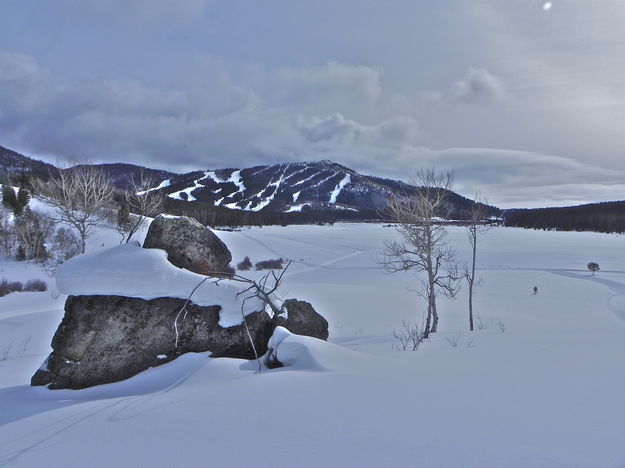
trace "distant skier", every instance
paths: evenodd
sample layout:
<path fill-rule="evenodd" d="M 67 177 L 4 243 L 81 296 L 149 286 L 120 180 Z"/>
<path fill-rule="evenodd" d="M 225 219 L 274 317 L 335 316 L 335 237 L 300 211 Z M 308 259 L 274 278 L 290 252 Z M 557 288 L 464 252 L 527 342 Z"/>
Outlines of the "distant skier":
<path fill-rule="evenodd" d="M 534 286 L 533 289 L 533 295 L 537 295 L 538 290 L 537 286 Z"/>

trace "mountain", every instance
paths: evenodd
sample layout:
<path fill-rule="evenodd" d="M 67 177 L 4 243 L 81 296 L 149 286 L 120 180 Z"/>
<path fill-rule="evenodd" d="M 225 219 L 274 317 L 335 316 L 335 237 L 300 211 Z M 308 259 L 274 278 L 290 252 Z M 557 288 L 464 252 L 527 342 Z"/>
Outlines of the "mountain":
<path fill-rule="evenodd" d="M 143 176 L 144 181 L 157 182 L 177 176 L 176 174 L 168 171 L 148 168 L 141 166 L 131 164 L 119 163 L 109 163 L 107 164 L 98 164 L 93 166 L 106 173 L 113 186 L 119 189 L 126 189 L 132 180 L 139 182 Z"/>
<path fill-rule="evenodd" d="M 391 196 L 399 194 L 409 194 L 419 189 L 403 182 L 364 175 L 337 163 L 325 160 L 317 162 L 287 163 L 243 168 L 216 169 L 179 174 L 130 164 L 116 163 L 95 165 L 107 174 L 113 185 L 119 189 L 127 189 L 132 179 L 138 180 L 142 174 L 154 183 L 150 190 L 161 191 L 166 197 L 168 210 L 175 214 L 190 214 L 208 224 L 222 223 L 229 224 L 304 222 L 344 219 L 359 220 L 380 218 L 380 213 Z M 30 158 L 13 151 L 0 147 L 0 177 L 7 181 L 25 171 L 44 179 L 59 169 L 50 164 Z M 448 211 L 440 215 L 450 219 L 464 219 L 474 202 L 453 192 L 448 192 Z M 500 216 L 500 210 L 494 207 L 488 207 L 490 216 Z"/>
<path fill-rule="evenodd" d="M 342 165 L 327 160 L 319 162 L 291 163 L 258 166 L 242 169 L 234 168 L 192 172 L 163 180 L 152 189 L 161 191 L 174 200 L 204 203 L 212 206 L 251 212 L 273 212 L 290 213 L 312 211 L 334 212 L 340 217 L 357 218 L 378 218 L 379 212 L 393 194 L 405 194 L 415 191 L 415 187 L 402 182 L 363 175 Z M 464 218 L 473 202 L 452 192 L 448 192 L 450 211 L 446 217 L 458 219 Z M 501 212 L 492 206 L 488 215 L 498 216 Z"/>
<path fill-rule="evenodd" d="M 28 157 L 9 149 L 0 146 L 0 179 L 6 183 L 12 178 L 17 176 L 23 173 L 27 173 L 46 180 L 50 175 L 55 173 L 57 170 L 53 165 L 37 160 Z"/>

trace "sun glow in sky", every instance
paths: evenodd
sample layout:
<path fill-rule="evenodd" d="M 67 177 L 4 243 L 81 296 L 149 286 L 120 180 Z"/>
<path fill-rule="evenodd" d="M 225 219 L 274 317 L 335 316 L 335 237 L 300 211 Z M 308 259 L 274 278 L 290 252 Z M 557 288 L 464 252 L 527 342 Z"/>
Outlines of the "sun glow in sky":
<path fill-rule="evenodd" d="M 543 5 L 543 10 L 545 11 L 549 11 L 552 7 L 553 6 L 552 2 L 545 2 Z"/>

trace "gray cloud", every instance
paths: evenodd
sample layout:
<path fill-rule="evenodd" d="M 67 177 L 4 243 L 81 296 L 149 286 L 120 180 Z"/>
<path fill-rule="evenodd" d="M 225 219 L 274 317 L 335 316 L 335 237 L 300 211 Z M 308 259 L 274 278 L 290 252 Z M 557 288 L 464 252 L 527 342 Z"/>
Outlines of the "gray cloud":
<path fill-rule="evenodd" d="M 507 97 L 508 93 L 502 79 L 489 72 L 488 70 L 481 68 L 470 68 L 463 78 L 455 82 L 449 91 L 448 96 L 451 100 L 472 104 L 480 104 L 498 102 L 503 100 Z"/>
<path fill-rule="evenodd" d="M 624 172 L 599 168 L 567 158 L 537 152 L 474 148 L 436 150 L 422 146 L 428 139 L 414 116 L 396 115 L 375 123 L 367 123 L 347 117 L 339 110 L 323 115 L 294 113 L 299 110 L 333 109 L 331 96 L 340 101 L 336 106 L 352 109 L 364 101 L 374 107 L 384 105 L 385 95 L 379 70 L 332 63 L 315 68 L 307 67 L 300 70 L 279 68 L 276 73 L 252 80 L 253 88 L 240 85 L 223 73 L 199 75 L 184 86 L 166 88 L 150 87 L 133 80 L 81 80 L 71 83 L 57 83 L 51 72 L 28 55 L 1 53 L 0 58 L 0 120 L 3 136 L 42 154 L 104 160 L 132 161 L 180 171 L 228 165 L 241 166 L 288 160 L 334 159 L 366 172 L 404 179 L 413 170 L 432 166 L 457 172 L 457 189 L 468 196 L 479 190 L 492 202 L 504 206 L 550 204 L 556 205 L 589 201 L 596 197 L 614 198 L 620 193 L 625 199 Z M 505 87 L 489 72 L 473 69 L 454 86 L 454 98 L 467 103 L 480 103 L 505 97 Z M 270 82 L 280 85 L 277 91 L 268 90 Z M 576 185 L 584 189 L 576 194 Z"/>
<path fill-rule="evenodd" d="M 297 127 L 308 142 L 315 143 L 330 142 L 347 145 L 359 145 L 376 147 L 395 148 L 417 143 L 422 137 L 417 121 L 409 117 L 398 117 L 373 125 L 368 126 L 345 118 L 340 112 L 320 118 L 316 117 L 306 119 L 300 116 L 295 123 Z"/>
<path fill-rule="evenodd" d="M 291 109 L 296 113 L 323 114 L 346 110 L 357 113 L 375 106 L 383 96 L 382 78 L 384 73 L 381 69 L 359 65 L 352 65 L 335 62 L 330 62 L 319 66 L 281 67 L 270 69 L 266 67 L 254 67 L 247 77 L 247 81 L 263 98 L 267 105 Z"/>

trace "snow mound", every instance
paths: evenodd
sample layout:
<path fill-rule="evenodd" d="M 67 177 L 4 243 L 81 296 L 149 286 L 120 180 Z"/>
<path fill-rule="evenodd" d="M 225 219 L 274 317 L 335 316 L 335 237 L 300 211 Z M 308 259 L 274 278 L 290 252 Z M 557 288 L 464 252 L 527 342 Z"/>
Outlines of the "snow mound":
<path fill-rule="evenodd" d="M 136 243 L 128 243 L 76 257 L 61 265 L 57 271 L 56 278 L 58 288 L 61 293 L 69 295 L 113 295 L 146 299 L 169 297 L 187 299 L 197 285 L 206 280 L 192 295 L 192 302 L 201 306 L 218 305 L 222 306 L 219 325 L 223 327 L 235 326 L 242 322 L 241 307 L 246 315 L 264 309 L 263 302 L 254 297 L 243 302 L 245 295 L 237 296 L 243 289 L 229 280 L 215 280 L 177 267 L 168 262 L 166 251 L 159 249 L 143 249 Z"/>
<path fill-rule="evenodd" d="M 319 339 L 292 333 L 282 326 L 277 326 L 268 343 L 268 348 L 273 350 L 273 354 L 284 366 L 294 370 L 323 371 L 357 371 L 371 368 L 373 360 L 381 360 L 381 358 L 366 355 Z"/>

